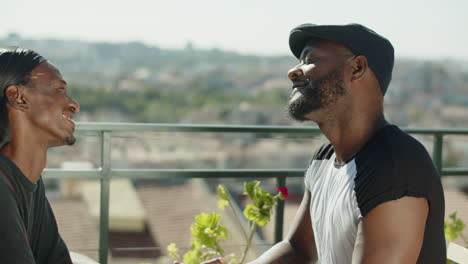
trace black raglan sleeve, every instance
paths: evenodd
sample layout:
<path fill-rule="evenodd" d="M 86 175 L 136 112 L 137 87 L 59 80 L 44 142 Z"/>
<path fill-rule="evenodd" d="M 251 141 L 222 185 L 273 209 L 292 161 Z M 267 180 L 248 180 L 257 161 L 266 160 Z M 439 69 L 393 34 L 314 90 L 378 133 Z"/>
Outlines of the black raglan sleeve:
<path fill-rule="evenodd" d="M 374 208 L 380 204 L 389 201 L 399 199 L 406 196 L 426 198 L 430 202 L 434 199 L 434 195 L 441 192 L 440 187 L 440 179 L 435 169 L 431 159 L 426 150 L 420 143 L 408 135 L 398 133 L 394 131 L 388 131 L 388 135 L 380 138 L 365 148 L 356 158 L 356 168 L 357 172 L 355 180 L 355 187 L 356 195 L 361 214 L 364 217 Z"/>

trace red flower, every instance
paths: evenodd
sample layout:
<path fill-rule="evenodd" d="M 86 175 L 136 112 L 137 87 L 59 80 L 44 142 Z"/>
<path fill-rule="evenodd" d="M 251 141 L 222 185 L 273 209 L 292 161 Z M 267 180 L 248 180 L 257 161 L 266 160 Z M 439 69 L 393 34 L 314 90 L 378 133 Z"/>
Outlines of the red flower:
<path fill-rule="evenodd" d="M 279 192 L 280 192 L 280 197 L 282 200 L 286 200 L 290 197 L 289 192 L 287 187 L 279 187 L 275 190 Z"/>

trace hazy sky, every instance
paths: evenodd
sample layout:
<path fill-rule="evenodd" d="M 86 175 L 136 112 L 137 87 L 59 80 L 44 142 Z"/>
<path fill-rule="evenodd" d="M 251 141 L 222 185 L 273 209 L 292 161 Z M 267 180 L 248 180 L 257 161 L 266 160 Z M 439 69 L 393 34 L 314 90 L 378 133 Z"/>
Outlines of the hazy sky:
<path fill-rule="evenodd" d="M 141 41 L 147 44 L 168 48 L 181 48 L 191 41 L 196 48 L 211 48 L 215 47 L 250 54 L 290 54 L 288 44 L 288 34 L 293 27 L 301 23 L 335 24 L 356 22 L 366 25 L 389 39 L 394 45 L 397 56 L 425 58 L 452 58 L 468 60 L 468 0 L 385 0 L 346 1 L 330 0 L 326 1 L 306 0 L 287 1 L 263 0 L 170 0 L 166 1 L 154 0 L 81 0 L 77 1 L 55 0 L 26 1 L 22 0 L 4 0 L 1 6 L 3 12 L 0 19 L 0 35 L 4 36 L 11 32 L 18 32 L 24 37 L 80 39 L 78 40 L 115 42 L 126 41 Z"/>

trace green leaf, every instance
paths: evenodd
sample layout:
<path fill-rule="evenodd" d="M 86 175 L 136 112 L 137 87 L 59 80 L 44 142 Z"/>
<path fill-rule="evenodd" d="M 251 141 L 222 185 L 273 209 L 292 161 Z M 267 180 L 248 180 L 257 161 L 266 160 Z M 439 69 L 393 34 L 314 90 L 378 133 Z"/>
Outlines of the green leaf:
<path fill-rule="evenodd" d="M 217 230 L 218 239 L 219 238 L 229 238 L 229 232 L 227 228 L 223 226 L 220 225 Z"/>
<path fill-rule="evenodd" d="M 251 182 L 245 182 L 244 184 L 244 188 L 246 193 L 251 200 L 255 202 L 256 200 L 256 189 L 260 183 L 259 181 L 253 181 Z"/>
<path fill-rule="evenodd" d="M 222 210 L 224 210 L 225 206 L 227 206 L 230 204 L 227 191 L 226 190 L 222 185 L 218 185 L 217 192 L 218 198 L 219 196 L 218 207 Z"/>
<path fill-rule="evenodd" d="M 196 237 L 192 237 L 192 249 L 197 250 L 201 249 L 203 245 L 201 244 L 200 239 L 199 241 Z"/>
<path fill-rule="evenodd" d="M 261 188 L 258 188 L 257 191 L 257 198 L 260 207 L 266 206 L 271 207 L 276 205 L 276 202 L 273 196 L 268 192 L 263 191 Z"/>
<path fill-rule="evenodd" d="M 254 204 L 251 204 L 247 205 L 243 212 L 245 217 L 250 221 L 254 221 L 257 225 L 262 226 L 266 225 L 269 221 L 270 220 L 271 210 L 269 209 L 264 209 L 260 208 Z"/>
<path fill-rule="evenodd" d="M 178 248 L 177 248 L 175 243 L 170 243 L 167 247 L 167 251 L 169 255 L 170 256 L 174 259 L 177 260 L 179 259 L 178 250 Z"/>
<path fill-rule="evenodd" d="M 460 219 L 457 216 L 457 212 L 455 212 L 449 216 L 449 220 L 444 222 L 444 231 L 446 239 L 450 242 L 454 241 L 457 237 L 461 235 L 466 226 L 464 222 Z"/>
<path fill-rule="evenodd" d="M 227 192 L 224 187 L 225 186 L 219 185 L 218 184 L 217 193 L 217 194 L 219 198 L 224 200 L 228 200 L 228 197 Z"/>
<path fill-rule="evenodd" d="M 204 246 L 208 248 L 213 248 L 219 243 L 219 239 L 228 237 L 227 229 L 219 224 L 220 215 L 216 213 L 207 214 L 205 213 L 201 213 L 195 217 L 195 223 L 191 224 L 192 240 L 192 248 L 196 249 L 200 248 Z"/>
<path fill-rule="evenodd" d="M 212 229 L 208 227 L 209 228 L 205 228 L 203 231 L 205 235 L 206 233 L 206 235 L 211 237 L 215 235 L 214 230 L 212 230 Z"/>
<path fill-rule="evenodd" d="M 452 213 L 449 217 L 451 219 L 454 221 L 457 219 L 457 212 Z"/>
<path fill-rule="evenodd" d="M 187 252 L 184 256 L 183 260 L 185 264 L 198 264 L 202 262 L 203 260 L 200 259 L 201 255 L 201 252 L 197 250 L 194 250 Z"/>
<path fill-rule="evenodd" d="M 229 204 L 229 201 L 228 200 L 224 200 L 220 199 L 218 202 L 218 208 L 222 210 L 224 210 L 226 206 L 230 205 Z"/>

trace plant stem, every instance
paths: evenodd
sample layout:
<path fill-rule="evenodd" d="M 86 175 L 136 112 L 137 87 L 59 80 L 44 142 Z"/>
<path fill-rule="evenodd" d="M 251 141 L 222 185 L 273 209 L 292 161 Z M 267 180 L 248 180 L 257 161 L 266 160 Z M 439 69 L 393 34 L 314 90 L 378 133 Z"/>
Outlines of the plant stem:
<path fill-rule="evenodd" d="M 255 233 L 256 226 L 255 222 L 252 221 L 251 224 L 250 231 L 246 246 L 243 253 L 240 263 L 241 264 L 243 264 L 247 255 L 249 248 L 250 248 L 253 237 L 253 236 Z"/>
<path fill-rule="evenodd" d="M 235 208 L 233 206 L 231 201 L 229 201 L 229 205 L 231 209 L 232 210 L 236 220 L 236 222 L 239 226 L 246 241 L 247 243 L 248 238 L 247 234 L 244 228 L 241 223 L 240 219 L 236 212 Z"/>

